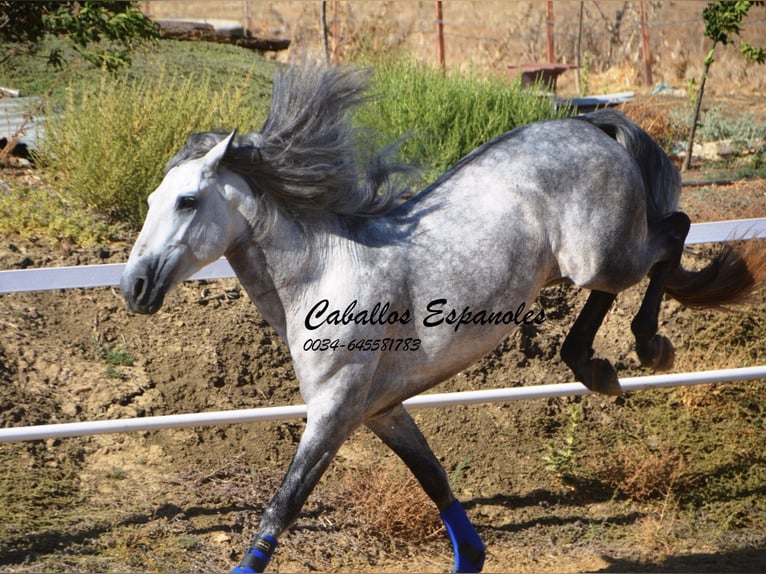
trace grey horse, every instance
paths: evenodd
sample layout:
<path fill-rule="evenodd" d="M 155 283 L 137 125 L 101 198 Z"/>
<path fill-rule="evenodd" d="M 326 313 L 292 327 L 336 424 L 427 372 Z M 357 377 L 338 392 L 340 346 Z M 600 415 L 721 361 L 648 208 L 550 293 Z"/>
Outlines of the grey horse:
<path fill-rule="evenodd" d="M 645 132 L 616 112 L 605 111 L 579 118 L 545 121 L 517 128 L 473 151 L 430 186 L 404 201 L 403 177 L 410 168 L 395 161 L 392 147 L 361 153 L 351 119 L 352 110 L 367 99 L 368 71 L 303 63 L 277 72 L 269 115 L 260 133 L 196 133 L 169 163 L 163 182 L 150 196 L 148 214 L 125 269 L 120 285 L 131 311 L 156 313 L 169 289 L 215 259 L 225 255 L 258 310 L 288 345 L 307 411 L 306 426 L 284 480 L 265 511 L 255 538 L 235 572 L 263 572 L 282 534 L 289 527 L 344 440 L 360 425 L 366 425 L 405 462 L 438 508 L 453 546 L 456 572 L 481 571 L 486 548 L 448 484 L 447 475 L 401 402 L 448 378 L 489 352 L 518 324 L 544 322 L 544 310 L 533 307 L 540 288 L 565 280 L 592 291 L 561 349 L 561 356 L 579 381 L 595 391 L 617 395 L 620 388 L 616 372 L 607 360 L 593 357 L 592 340 L 616 295 L 650 275 L 646 296 L 632 324 L 640 363 L 659 370 L 672 366 L 673 345 L 657 332 L 659 307 L 664 292 L 691 306 L 718 306 L 743 300 L 754 285 L 753 263 L 727 247 L 702 271 L 685 271 L 679 264 L 690 218 L 678 211 L 680 176 L 667 157 Z"/>

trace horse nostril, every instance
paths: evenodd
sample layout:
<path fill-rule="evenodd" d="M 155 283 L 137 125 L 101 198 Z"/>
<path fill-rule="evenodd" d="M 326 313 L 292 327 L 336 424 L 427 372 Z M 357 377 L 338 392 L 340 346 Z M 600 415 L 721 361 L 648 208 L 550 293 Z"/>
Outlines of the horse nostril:
<path fill-rule="evenodd" d="M 147 283 L 146 279 L 142 277 L 138 277 L 133 281 L 132 289 L 130 294 L 133 301 L 138 302 L 142 297 L 144 295 Z"/>

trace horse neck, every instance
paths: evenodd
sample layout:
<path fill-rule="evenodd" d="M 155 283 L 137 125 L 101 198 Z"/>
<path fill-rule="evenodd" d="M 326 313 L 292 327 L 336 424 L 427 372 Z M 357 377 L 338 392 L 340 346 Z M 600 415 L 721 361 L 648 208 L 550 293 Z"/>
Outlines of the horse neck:
<path fill-rule="evenodd" d="M 339 218 L 333 214 L 325 213 L 301 217 L 301 224 L 279 212 L 265 237 L 257 238 L 253 235 L 238 244 L 227 252 L 226 256 L 241 283 L 268 323 L 286 340 L 286 313 L 284 301 L 294 301 L 301 298 L 297 295 L 321 269 L 323 259 L 337 235 L 335 231 L 342 226 Z M 242 214 L 248 217 L 253 218 L 253 214 Z"/>

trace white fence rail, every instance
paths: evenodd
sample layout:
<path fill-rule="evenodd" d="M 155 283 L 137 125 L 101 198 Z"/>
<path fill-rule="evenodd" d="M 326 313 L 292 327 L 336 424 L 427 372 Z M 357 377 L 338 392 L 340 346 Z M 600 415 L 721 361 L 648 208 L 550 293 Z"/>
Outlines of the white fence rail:
<path fill-rule="evenodd" d="M 229 424 L 306 417 L 306 405 L 285 406 L 111 420 L 55 424 L 0 429 L 0 443 L 7 442 L 186 427 Z M 0 271 L 0 293 L 23 292 L 58 289 L 113 286 L 118 284 L 124 264 L 101 265 L 5 271 Z M 591 393 L 579 382 L 450 393 L 435 393 L 419 395 L 404 402 L 407 408 L 430 408 L 446 406 L 567 396 Z M 651 388 L 714 383 L 766 378 L 766 365 L 753 367 L 627 378 L 619 380 L 623 390 L 627 392 Z M 694 224 L 687 239 L 687 245 L 743 239 L 766 238 L 766 218 Z M 233 272 L 227 262 L 221 259 L 202 270 L 190 279 L 217 279 L 234 277 Z"/>
<path fill-rule="evenodd" d="M 306 405 L 283 406 L 158 416 L 110 420 L 54 424 L 0 429 L 0 443 L 137 431 L 144 431 L 195 426 L 217 425 L 300 418 L 306 417 Z M 495 402 L 508 402 L 522 400 L 590 394 L 589 390 L 580 383 L 562 383 L 545 385 L 447 393 L 433 393 L 418 395 L 404 402 L 407 409 L 429 408 Z M 766 366 L 627 378 L 620 379 L 620 384 L 625 392 L 654 388 L 749 380 L 766 378 Z"/>
<path fill-rule="evenodd" d="M 124 264 L 102 264 L 96 265 L 0 271 L 0 294 L 14 292 L 27 292 L 44 290 L 114 286 L 118 284 Z M 686 245 L 743 239 L 766 238 L 766 218 L 759 218 L 693 224 L 686 241 Z M 190 280 L 234 278 L 233 271 L 225 259 L 221 259 L 209 265 L 193 276 Z"/>

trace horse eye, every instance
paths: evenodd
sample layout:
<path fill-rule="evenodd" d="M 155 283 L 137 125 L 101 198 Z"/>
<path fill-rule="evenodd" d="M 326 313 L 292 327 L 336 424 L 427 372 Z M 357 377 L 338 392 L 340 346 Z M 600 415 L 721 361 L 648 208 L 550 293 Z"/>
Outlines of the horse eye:
<path fill-rule="evenodd" d="M 192 210 L 196 209 L 198 201 L 196 197 L 190 196 L 180 196 L 177 201 L 177 208 L 180 210 Z"/>

